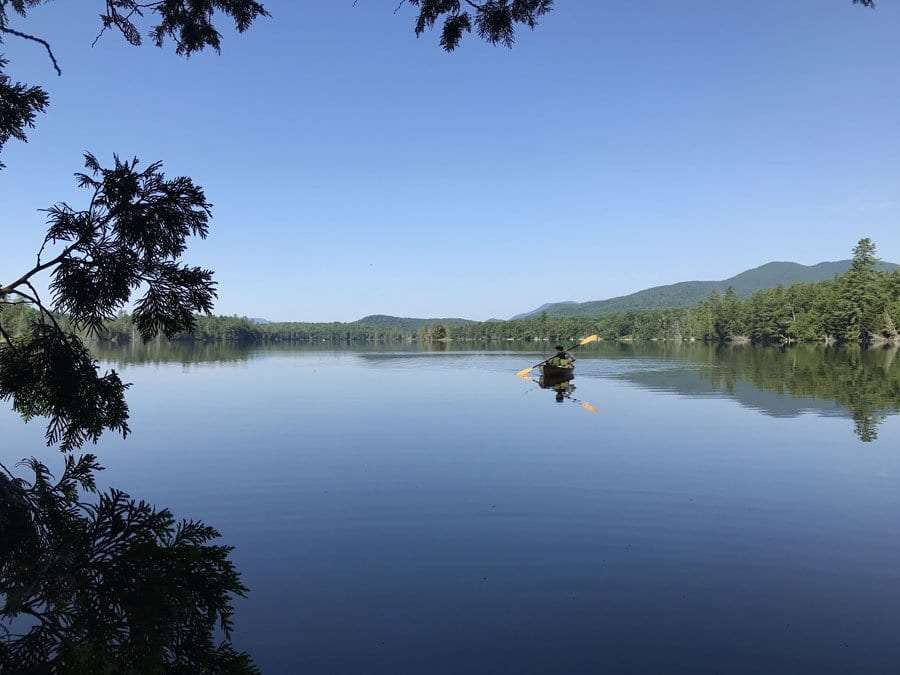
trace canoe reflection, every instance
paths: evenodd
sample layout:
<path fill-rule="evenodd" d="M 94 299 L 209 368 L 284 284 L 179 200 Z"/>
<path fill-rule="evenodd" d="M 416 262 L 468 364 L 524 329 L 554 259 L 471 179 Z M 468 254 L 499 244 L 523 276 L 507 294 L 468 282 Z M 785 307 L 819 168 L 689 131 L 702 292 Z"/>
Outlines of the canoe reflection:
<path fill-rule="evenodd" d="M 564 369 L 545 366 L 542 370 L 540 379 L 538 383 L 541 388 L 551 390 L 555 392 L 555 401 L 561 403 L 571 397 L 576 388 L 573 383 L 574 377 L 574 369 Z"/>

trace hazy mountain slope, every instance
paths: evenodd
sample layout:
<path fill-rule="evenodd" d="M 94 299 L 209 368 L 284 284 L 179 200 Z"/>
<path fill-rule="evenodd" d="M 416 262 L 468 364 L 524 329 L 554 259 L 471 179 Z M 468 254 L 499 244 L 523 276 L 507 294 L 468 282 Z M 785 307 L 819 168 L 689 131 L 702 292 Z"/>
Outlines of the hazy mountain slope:
<path fill-rule="evenodd" d="M 791 262 L 771 262 L 743 272 L 728 279 L 715 281 L 689 281 L 650 288 L 628 295 L 598 301 L 549 303 L 527 313 L 518 315 L 512 318 L 524 318 L 545 312 L 553 316 L 588 316 L 635 310 L 689 307 L 706 298 L 715 291 L 724 291 L 731 286 L 739 296 L 747 296 L 758 290 L 796 283 L 822 281 L 846 272 L 850 265 L 848 260 L 821 263 L 809 266 Z M 897 264 L 882 262 L 880 268 L 886 270 L 900 269 Z"/>

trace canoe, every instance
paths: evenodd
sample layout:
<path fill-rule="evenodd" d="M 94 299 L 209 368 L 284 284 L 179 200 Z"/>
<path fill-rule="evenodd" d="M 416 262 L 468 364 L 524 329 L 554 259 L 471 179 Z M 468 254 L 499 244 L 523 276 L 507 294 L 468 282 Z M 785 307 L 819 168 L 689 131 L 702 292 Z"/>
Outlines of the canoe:
<path fill-rule="evenodd" d="M 574 379 L 574 368 L 564 368 L 548 365 L 543 365 L 541 369 L 541 385 L 551 387 Z"/>

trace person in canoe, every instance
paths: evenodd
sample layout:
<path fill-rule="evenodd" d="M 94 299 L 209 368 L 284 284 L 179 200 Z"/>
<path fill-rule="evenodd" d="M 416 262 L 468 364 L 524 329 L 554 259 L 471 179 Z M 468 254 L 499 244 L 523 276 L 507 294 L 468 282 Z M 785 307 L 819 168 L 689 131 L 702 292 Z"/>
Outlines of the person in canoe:
<path fill-rule="evenodd" d="M 557 353 L 548 361 L 548 365 L 556 368 L 567 369 L 574 369 L 575 358 L 568 353 L 562 345 L 556 345 Z"/>
<path fill-rule="evenodd" d="M 555 389 L 557 385 L 568 382 L 574 378 L 574 366 L 575 360 L 562 346 L 556 345 L 556 354 L 545 362 L 541 369 L 541 376 L 539 384 L 542 388 L 551 389 Z"/>

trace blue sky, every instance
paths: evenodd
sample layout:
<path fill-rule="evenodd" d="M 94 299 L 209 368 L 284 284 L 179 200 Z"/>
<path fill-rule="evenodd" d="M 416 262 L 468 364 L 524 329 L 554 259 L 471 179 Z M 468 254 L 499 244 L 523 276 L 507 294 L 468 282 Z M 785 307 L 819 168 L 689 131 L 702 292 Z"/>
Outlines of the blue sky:
<path fill-rule="evenodd" d="M 268 0 L 272 16 L 241 37 L 227 32 L 223 52 L 181 59 L 170 49 L 132 48 L 110 33 L 91 49 L 98 18 L 88 3 L 49 3 L 17 26 L 51 39 L 64 72 L 58 79 L 38 46 L 9 39 L 3 48 L 15 78 L 45 85 L 53 100 L 27 145 L 8 143 L 0 176 L 0 269 L 6 277 L 29 266 L 44 229 L 38 209 L 60 200 L 82 203 L 71 178 L 85 149 L 105 159 L 114 153 L 164 161 L 170 174 L 188 174 L 204 187 L 215 207 L 211 237 L 192 246 L 189 261 L 215 268 L 221 291 L 217 311 L 286 320 L 352 320 L 368 313 L 426 316 L 507 317 L 548 301 L 597 299 L 685 279 L 722 278 L 771 260 L 819 261 L 846 258 L 858 237 L 873 236 L 884 258 L 900 262 L 900 5 L 883 1 L 875 12 L 852 7 L 849 0 L 761 0 L 757 2 L 560 0 L 536 32 L 520 32 L 516 49 L 494 48 L 470 38 L 451 56 L 438 49 L 436 34 L 415 39 L 409 8 L 393 13 L 397 0 Z"/>

